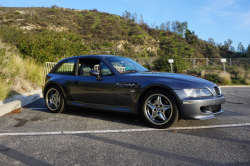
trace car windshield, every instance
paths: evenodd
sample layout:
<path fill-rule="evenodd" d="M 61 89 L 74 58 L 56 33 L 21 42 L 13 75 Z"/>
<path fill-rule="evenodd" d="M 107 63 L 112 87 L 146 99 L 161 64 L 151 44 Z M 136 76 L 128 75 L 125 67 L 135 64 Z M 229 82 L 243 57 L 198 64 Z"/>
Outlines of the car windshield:
<path fill-rule="evenodd" d="M 145 68 L 131 59 L 130 58 L 118 57 L 107 57 L 105 58 L 119 73 L 123 73 L 140 72 L 149 71 L 149 70 Z"/>

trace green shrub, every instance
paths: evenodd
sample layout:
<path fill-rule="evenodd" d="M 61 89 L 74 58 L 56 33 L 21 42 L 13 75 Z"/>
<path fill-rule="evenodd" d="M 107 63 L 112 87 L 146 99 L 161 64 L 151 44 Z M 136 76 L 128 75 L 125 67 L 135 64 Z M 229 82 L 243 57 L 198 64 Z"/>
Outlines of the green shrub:
<path fill-rule="evenodd" d="M 142 66 L 149 70 L 151 70 L 151 68 L 149 64 L 145 64 Z"/>
<path fill-rule="evenodd" d="M 153 61 L 155 71 L 156 70 L 158 70 L 166 72 L 171 72 L 171 66 L 169 62 L 168 63 L 168 59 L 174 59 L 174 63 L 172 64 L 173 70 L 173 72 L 177 73 L 181 73 L 182 70 L 186 69 L 186 65 L 183 60 L 182 60 L 180 56 L 174 55 L 172 56 L 168 56 L 170 57 L 164 56 L 159 58 Z"/>
<path fill-rule="evenodd" d="M 219 79 L 220 79 L 218 74 L 206 74 L 205 77 L 206 80 L 216 83 L 219 83 Z"/>
<path fill-rule="evenodd" d="M 45 31 L 43 32 L 37 33 L 32 36 L 28 35 L 23 36 L 19 41 L 19 43 L 18 47 L 21 53 L 26 57 L 26 56 L 34 58 L 37 62 L 42 63 L 50 61 L 57 61 L 62 58 L 64 57 L 68 57 L 78 55 L 85 55 L 89 53 L 88 51 L 88 47 L 82 44 L 82 39 L 74 33 L 66 32 Z"/>
<path fill-rule="evenodd" d="M 201 74 L 202 69 L 200 68 L 194 68 L 188 71 L 192 74 L 198 75 L 202 75 Z"/>
<path fill-rule="evenodd" d="M 241 81 L 237 79 L 232 79 L 232 83 L 236 85 L 240 85 L 241 83 Z"/>
<path fill-rule="evenodd" d="M 102 45 L 106 47 L 112 47 L 113 45 L 111 42 L 105 41 L 101 43 L 103 44 Z"/>
<path fill-rule="evenodd" d="M 78 55 L 84 55 L 89 54 L 89 48 L 82 43 L 82 38 L 78 35 L 73 32 L 68 32 L 66 31 L 60 32 L 44 30 L 40 32 L 35 32 L 27 31 L 25 34 L 23 30 L 21 30 L 5 26 L 1 26 L 0 30 L 0 34 L 2 37 L 4 42 L 7 42 L 13 45 L 16 45 L 23 57 L 30 57 L 34 59 L 39 63 L 43 63 L 49 61 L 57 61 L 64 57 L 68 57 Z"/>

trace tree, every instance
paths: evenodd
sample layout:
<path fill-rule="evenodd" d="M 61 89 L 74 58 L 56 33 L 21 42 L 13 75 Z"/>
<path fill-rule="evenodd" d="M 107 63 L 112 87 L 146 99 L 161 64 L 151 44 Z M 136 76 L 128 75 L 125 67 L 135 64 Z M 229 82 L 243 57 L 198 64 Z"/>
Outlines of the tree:
<path fill-rule="evenodd" d="M 184 34 L 186 31 L 188 24 L 186 21 L 181 23 L 179 22 L 177 22 L 178 34 L 182 36 L 184 36 Z"/>
<path fill-rule="evenodd" d="M 58 8 L 60 7 L 56 5 L 52 5 L 51 8 L 53 9 Z"/>
<path fill-rule="evenodd" d="M 185 34 L 186 41 L 190 44 L 195 44 L 197 42 L 198 38 L 195 34 L 195 33 L 193 30 L 192 32 L 188 29 L 186 29 Z"/>
<path fill-rule="evenodd" d="M 235 48 L 232 46 L 231 45 L 229 49 L 231 52 L 235 52 Z"/>
<path fill-rule="evenodd" d="M 171 24 L 172 28 L 172 31 L 179 35 L 182 35 L 183 36 L 186 31 L 187 27 L 187 23 L 188 24 L 186 21 L 181 23 L 182 22 L 180 22 L 176 20 L 174 22 L 173 20 Z"/>
<path fill-rule="evenodd" d="M 135 22 L 137 23 L 138 21 L 138 14 L 135 12 L 136 13 L 132 14 L 132 18 L 131 19 Z"/>
<path fill-rule="evenodd" d="M 234 42 L 230 39 L 227 39 L 227 41 L 224 41 L 224 45 L 222 47 L 224 51 L 228 51 L 231 46 L 231 44 Z"/>
<path fill-rule="evenodd" d="M 217 46 L 218 48 L 219 46 L 219 48 L 223 46 L 222 43 L 218 43 Z"/>
<path fill-rule="evenodd" d="M 170 31 L 170 21 L 167 21 L 166 24 L 166 31 Z"/>
<path fill-rule="evenodd" d="M 164 23 L 163 22 L 160 26 L 161 31 L 162 30 L 166 30 L 164 29 L 166 28 Z"/>
<path fill-rule="evenodd" d="M 230 39 L 227 39 L 227 43 L 230 47 L 233 42 L 231 39 Z"/>
<path fill-rule="evenodd" d="M 237 50 L 238 53 L 243 54 L 245 50 L 244 47 L 241 42 L 239 42 Z"/>
<path fill-rule="evenodd" d="M 127 20 L 131 19 L 131 13 L 126 10 L 125 9 L 125 13 L 123 13 L 122 17 Z"/>
<path fill-rule="evenodd" d="M 172 29 L 173 32 L 178 33 L 178 23 L 177 22 L 179 21 L 172 21 L 171 25 Z"/>
<path fill-rule="evenodd" d="M 153 23 L 151 23 L 151 28 L 154 29 L 155 29 L 156 25 L 155 27 L 155 22 Z"/>
<path fill-rule="evenodd" d="M 250 57 L 250 43 L 246 49 L 246 56 L 249 57 Z"/>
<path fill-rule="evenodd" d="M 215 44 L 214 39 L 210 37 L 207 42 L 207 43 L 212 45 L 215 46 Z"/>
<path fill-rule="evenodd" d="M 144 22 L 142 14 L 140 14 L 140 17 L 139 24 L 142 25 L 144 24 Z"/>

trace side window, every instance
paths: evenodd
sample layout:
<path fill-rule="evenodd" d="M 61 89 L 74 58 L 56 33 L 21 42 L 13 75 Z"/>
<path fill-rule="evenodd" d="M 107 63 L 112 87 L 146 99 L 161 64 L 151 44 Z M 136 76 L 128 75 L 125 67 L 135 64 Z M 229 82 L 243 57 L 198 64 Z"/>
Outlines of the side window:
<path fill-rule="evenodd" d="M 75 60 L 70 60 L 62 62 L 62 63 L 55 71 L 55 73 L 69 75 L 75 75 L 75 66 L 76 60 L 74 59 Z"/>
<path fill-rule="evenodd" d="M 95 59 L 89 59 L 81 58 L 83 59 L 79 59 L 78 74 L 80 76 L 91 76 L 89 72 L 92 70 L 97 70 L 99 73 L 99 60 Z"/>
<path fill-rule="evenodd" d="M 114 73 L 105 65 L 107 64 L 105 64 L 101 61 L 100 60 L 100 65 L 101 75 L 104 76 L 114 75 Z"/>
<path fill-rule="evenodd" d="M 86 58 L 87 59 L 83 58 L 81 58 L 83 59 L 79 59 L 78 74 L 80 76 L 91 76 L 89 72 L 92 70 L 95 70 L 99 72 L 101 74 L 99 75 L 105 76 L 114 75 L 114 74 L 103 62 L 98 59 L 90 58 L 92 59 Z"/>

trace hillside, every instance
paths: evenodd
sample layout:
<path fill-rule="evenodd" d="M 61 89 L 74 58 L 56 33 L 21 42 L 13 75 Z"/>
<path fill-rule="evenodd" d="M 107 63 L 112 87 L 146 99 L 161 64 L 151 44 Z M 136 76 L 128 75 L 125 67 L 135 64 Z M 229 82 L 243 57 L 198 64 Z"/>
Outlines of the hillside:
<path fill-rule="evenodd" d="M 200 39 L 192 32 L 186 28 L 186 33 L 181 34 L 168 30 L 161 30 L 157 28 L 151 28 L 141 20 L 140 23 L 136 23 L 132 18 L 126 15 L 123 17 L 107 13 L 99 12 L 96 9 L 92 10 L 79 10 L 59 8 L 55 6 L 51 8 L 12 8 L 4 7 L 0 8 L 0 35 L 3 41 L 17 46 L 24 57 L 28 56 L 34 58 L 37 62 L 42 63 L 48 61 L 57 61 L 64 57 L 89 54 L 112 54 L 134 58 L 180 57 L 184 58 L 201 57 L 220 57 L 218 47 Z"/>

